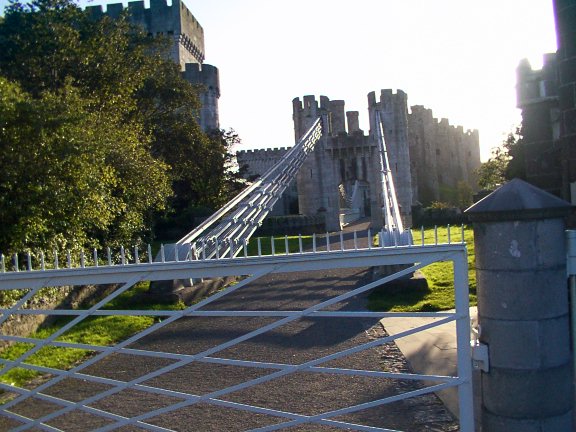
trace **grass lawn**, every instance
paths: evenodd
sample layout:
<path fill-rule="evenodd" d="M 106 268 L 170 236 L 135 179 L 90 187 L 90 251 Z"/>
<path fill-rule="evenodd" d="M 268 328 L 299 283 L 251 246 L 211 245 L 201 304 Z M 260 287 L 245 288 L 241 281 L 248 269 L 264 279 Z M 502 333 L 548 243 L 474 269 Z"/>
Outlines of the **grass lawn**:
<path fill-rule="evenodd" d="M 282 236 L 274 237 L 274 242 L 272 243 L 272 236 L 267 237 L 251 238 L 248 243 L 247 252 L 249 256 L 258 256 L 258 239 L 260 239 L 260 250 L 262 255 L 272 255 L 272 244 L 274 245 L 274 253 L 277 255 L 281 255 L 286 253 L 286 242 L 288 245 L 288 249 L 289 253 L 296 253 L 300 251 L 300 245 L 299 236 Z M 308 235 L 302 237 L 302 249 L 305 250 L 312 247 L 312 236 Z M 243 256 L 243 252 L 241 252 L 239 256 Z M 316 240 L 321 241 L 318 236 Z"/>
<path fill-rule="evenodd" d="M 55 340 L 59 341 L 79 343 L 103 346 L 111 346 L 152 325 L 156 317 L 142 316 L 95 316 L 84 319 Z M 87 350 L 48 346 L 41 349 L 24 361 L 34 365 L 65 370 L 69 369 L 82 360 L 95 353 Z M 135 295 L 147 290 L 149 283 L 145 282 L 138 284 L 109 303 L 103 309 L 137 309 L 176 310 L 184 308 L 184 304 L 147 304 L 134 301 Z M 0 382 L 21 387 L 42 373 L 23 368 L 14 368 L 0 376 Z M 15 360 L 34 346 L 30 343 L 16 343 L 7 347 L 0 352 L 0 357 L 7 360 Z M 28 336 L 31 338 L 42 339 L 47 338 L 73 318 L 63 316 L 50 325 L 45 326 Z"/>
<path fill-rule="evenodd" d="M 154 324 L 155 317 L 143 316 L 94 316 L 85 319 L 56 339 L 57 341 L 79 343 L 103 346 L 111 346 Z M 65 370 L 69 369 L 94 353 L 87 350 L 48 346 L 41 349 L 24 361 L 34 365 Z M 185 304 L 153 304 L 135 300 L 142 297 L 138 295 L 148 290 L 149 282 L 144 282 L 138 284 L 119 296 L 102 309 L 129 310 L 176 310 L 185 308 Z M 24 368 L 14 368 L 0 376 L 0 382 L 18 386 L 24 386 L 33 379 L 41 375 L 40 372 Z M 35 346 L 31 343 L 14 343 L 0 351 L 0 358 L 8 360 L 15 360 Z M 28 336 L 34 339 L 44 339 L 49 337 L 74 317 L 59 317 L 52 324 L 45 326 Z M 274 254 L 286 254 L 286 237 L 279 237 L 274 239 Z M 260 250 L 263 255 L 270 255 L 272 251 L 271 237 L 261 237 L 260 242 Z M 300 242 L 298 236 L 288 236 L 288 250 L 293 253 L 300 251 Z M 249 242 L 248 254 L 252 256 L 258 256 L 258 241 L 255 237 Z M 312 246 L 312 236 L 302 236 L 302 247 L 307 248 Z"/>
<path fill-rule="evenodd" d="M 421 270 L 428 282 L 428 289 L 388 289 L 384 287 L 373 291 L 369 298 L 369 309 L 376 311 L 432 311 L 454 308 L 453 279 L 452 263 L 434 263 Z M 152 325 L 155 318 L 144 316 L 99 316 L 87 318 L 59 337 L 57 341 L 71 342 L 105 346 L 111 346 Z M 68 369 L 94 353 L 86 350 L 47 346 L 26 359 L 26 363 L 63 370 Z M 179 310 L 184 308 L 184 304 L 151 304 L 136 300 L 143 297 L 138 295 L 148 289 L 149 283 L 143 282 L 138 284 L 109 303 L 104 309 L 133 309 Z M 0 381 L 17 386 L 23 386 L 41 373 L 23 368 L 14 368 L 0 377 Z M 468 245 L 468 256 L 470 287 L 470 299 L 473 305 L 476 301 L 475 293 L 476 287 L 474 267 L 474 254 L 472 228 L 465 228 L 465 240 Z M 290 252 L 294 253 L 300 250 L 299 236 L 287 236 L 274 238 L 274 253 L 278 255 L 286 253 L 286 243 Z M 15 343 L 0 351 L 0 357 L 9 360 L 14 360 L 33 347 L 31 343 Z M 29 335 L 30 338 L 43 339 L 48 337 L 73 318 L 63 317 Z M 260 242 L 261 255 L 268 255 L 272 253 L 271 237 L 261 237 Z M 258 256 L 258 239 L 253 237 L 248 246 L 248 256 Z M 312 248 L 312 236 L 302 236 L 302 249 Z M 434 229 L 425 230 L 425 243 L 434 243 Z M 447 242 L 446 229 L 438 229 L 438 243 Z M 454 229 L 452 239 L 460 242 L 460 229 Z M 421 238 L 420 231 L 414 232 L 415 243 L 419 243 Z"/>
<path fill-rule="evenodd" d="M 427 281 L 427 289 L 412 287 L 384 286 L 373 291 L 369 297 L 368 308 L 373 311 L 434 311 L 445 310 L 454 308 L 453 266 L 451 262 L 437 262 L 423 268 L 421 272 Z M 473 231 L 471 227 L 465 227 L 464 238 L 467 244 L 468 262 L 468 270 L 471 306 L 476 304 L 476 281 Z M 425 230 L 424 244 L 433 244 L 435 239 L 434 228 Z M 438 228 L 438 244 L 447 242 L 447 228 Z M 461 241 L 460 228 L 452 228 L 452 241 Z M 413 234 L 415 243 L 419 245 L 421 238 L 421 232 L 417 229 Z"/>

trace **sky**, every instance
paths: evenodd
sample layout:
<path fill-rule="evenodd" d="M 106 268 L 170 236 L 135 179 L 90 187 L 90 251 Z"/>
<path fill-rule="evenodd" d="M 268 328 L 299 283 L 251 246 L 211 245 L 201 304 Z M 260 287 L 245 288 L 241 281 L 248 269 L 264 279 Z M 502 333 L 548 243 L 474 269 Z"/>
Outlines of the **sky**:
<path fill-rule="evenodd" d="M 482 159 L 487 160 L 491 151 L 522 121 L 515 103 L 516 68 L 522 58 L 528 58 L 535 69 L 541 67 L 542 54 L 556 51 L 555 27 L 551 0 L 289 0 L 183 0 L 205 31 L 205 62 L 219 68 L 221 96 L 219 102 L 221 128 L 234 129 L 242 139 L 239 149 L 289 146 L 293 144 L 292 99 L 306 95 L 325 96 L 346 101 L 346 110 L 360 111 L 360 127 L 368 132 L 367 93 L 384 89 L 401 89 L 408 94 L 408 105 L 422 105 L 433 110 L 435 118 L 448 118 L 451 124 L 479 130 Z M 81 5 L 107 3 L 102 0 L 82 0 Z M 0 0 L 2 9 L 8 0 Z"/>

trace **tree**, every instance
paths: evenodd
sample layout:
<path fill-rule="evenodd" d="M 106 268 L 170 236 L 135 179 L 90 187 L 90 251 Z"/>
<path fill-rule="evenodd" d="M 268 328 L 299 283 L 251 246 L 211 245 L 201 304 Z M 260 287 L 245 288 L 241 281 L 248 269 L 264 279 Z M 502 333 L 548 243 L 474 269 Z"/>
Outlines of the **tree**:
<path fill-rule="evenodd" d="M 479 186 L 483 189 L 492 190 L 504 183 L 507 180 L 505 174 L 510 158 L 505 150 L 499 147 L 492 149 L 492 157 L 490 158 L 479 167 L 477 171 Z"/>
<path fill-rule="evenodd" d="M 509 180 L 513 178 L 519 178 L 524 179 L 526 178 L 524 162 L 524 150 L 520 126 L 515 131 L 508 134 L 501 146 L 492 149 L 492 156 L 487 162 L 483 163 L 477 171 L 479 186 L 484 189 L 492 190 Z"/>
<path fill-rule="evenodd" d="M 522 134 L 521 126 L 518 126 L 514 132 L 509 133 L 506 139 L 503 143 L 503 147 L 510 159 L 509 160 L 505 172 L 505 176 L 508 181 L 514 178 L 519 178 L 523 180 L 527 180 L 525 161 L 525 146 Z"/>
<path fill-rule="evenodd" d="M 134 234 L 144 229 L 146 210 L 162 208 L 169 189 L 165 174 L 166 166 L 161 162 L 152 158 L 137 124 L 126 123 L 112 112 L 89 112 L 90 102 L 79 96 L 77 90 L 68 85 L 57 93 L 43 92 L 40 98 L 35 98 L 20 89 L 18 85 L 0 77 L 0 164 L 3 168 L 0 175 L 0 244 L 4 252 L 21 250 L 25 246 L 31 248 L 58 249 L 97 246 L 99 240 L 104 239 L 108 242 L 125 242 L 133 239 Z M 140 176 L 145 169 L 147 176 Z"/>
<path fill-rule="evenodd" d="M 154 216 L 164 208 L 168 198 L 172 196 L 171 204 L 178 201 L 219 202 L 203 184 L 194 184 L 205 174 L 220 175 L 226 156 L 226 149 L 203 134 L 196 121 L 198 105 L 197 90 L 181 78 L 178 68 L 166 57 L 166 40 L 148 37 L 124 18 L 93 20 L 71 0 L 35 0 L 28 4 L 11 1 L 0 27 L 0 73 L 2 89 L 0 105 L 0 160 L 3 171 L 0 175 L 0 249 L 5 253 L 27 245 L 37 247 L 82 247 L 136 241 L 150 228 Z"/>

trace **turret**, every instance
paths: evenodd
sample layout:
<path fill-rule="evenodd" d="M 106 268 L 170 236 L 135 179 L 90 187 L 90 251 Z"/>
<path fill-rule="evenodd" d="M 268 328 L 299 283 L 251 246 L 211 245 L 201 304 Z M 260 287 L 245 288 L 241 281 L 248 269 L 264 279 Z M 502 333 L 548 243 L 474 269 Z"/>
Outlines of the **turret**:
<path fill-rule="evenodd" d="M 146 33 L 154 36 L 158 35 L 170 37 L 175 41 L 169 56 L 184 70 L 186 63 L 203 63 L 205 58 L 204 37 L 204 32 L 202 27 L 181 0 L 172 0 L 172 4 L 168 5 L 166 0 L 150 0 L 150 8 L 145 8 L 143 1 L 128 2 L 129 19 L 131 23 L 141 26 Z M 107 4 L 105 12 L 102 6 L 88 6 L 86 9 L 93 18 L 97 19 L 104 15 L 117 19 L 125 9 L 122 3 Z"/>
<path fill-rule="evenodd" d="M 380 99 L 377 103 L 374 91 L 368 94 L 368 106 L 370 121 L 370 135 L 375 143 L 377 138 L 377 127 L 375 111 L 379 111 L 382 123 L 387 152 L 402 217 L 406 226 L 411 226 L 411 208 L 413 204 L 414 191 L 412 185 L 412 178 L 408 137 L 408 113 L 406 93 L 399 89 L 395 94 L 391 89 L 383 89 L 380 94 Z"/>
<path fill-rule="evenodd" d="M 341 100 L 332 100 L 329 105 L 330 117 L 330 131 L 331 135 L 337 135 L 341 133 L 346 133 L 345 108 L 345 101 Z"/>
<path fill-rule="evenodd" d="M 219 72 L 215 66 L 204 64 L 188 63 L 182 77 L 191 83 L 202 86 L 202 90 L 200 93 L 201 105 L 199 123 L 202 129 L 205 131 L 213 129 L 219 129 L 219 117 L 218 102 L 220 95 Z"/>
<path fill-rule="evenodd" d="M 351 134 L 360 131 L 359 124 L 359 112 L 357 111 L 347 111 L 346 113 L 348 129 L 348 133 Z"/>

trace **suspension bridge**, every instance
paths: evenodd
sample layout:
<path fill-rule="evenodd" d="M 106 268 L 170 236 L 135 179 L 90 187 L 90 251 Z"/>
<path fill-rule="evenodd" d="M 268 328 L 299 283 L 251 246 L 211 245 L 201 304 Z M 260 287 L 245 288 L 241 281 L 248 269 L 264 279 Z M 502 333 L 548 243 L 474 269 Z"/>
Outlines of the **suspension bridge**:
<path fill-rule="evenodd" d="M 319 116 L 300 141 L 286 153 L 282 159 L 249 187 L 175 244 L 167 246 L 165 253 L 169 256 L 179 260 L 225 256 L 236 256 L 261 224 L 288 186 L 295 178 L 306 158 L 313 150 L 322 137 L 326 120 Z M 382 186 L 381 208 L 384 227 L 381 233 L 383 244 L 387 246 L 396 245 L 408 245 L 412 242 L 410 229 L 405 231 L 398 204 L 383 131 L 383 122 L 379 111 L 374 111 L 377 132 L 378 154 L 380 165 L 380 179 Z"/>
<path fill-rule="evenodd" d="M 0 358 L 0 375 L 19 368 L 39 372 L 44 378 L 24 388 L 0 381 L 6 397 L 0 401 L 0 428 L 13 431 L 36 430 L 58 431 L 77 430 L 225 431 L 322 430 L 396 431 L 416 430 L 418 401 L 436 391 L 453 388 L 458 390 L 460 431 L 474 431 L 469 343 L 470 334 L 466 247 L 455 233 L 444 245 L 438 242 L 414 244 L 410 231 L 402 225 L 386 149 L 378 115 L 384 227 L 375 246 L 370 232 L 353 232 L 313 237 L 313 247 L 304 248 L 300 236 L 298 249 L 275 253 L 251 255 L 247 251 L 248 241 L 323 136 L 324 119 L 318 118 L 285 158 L 224 207 L 173 246 L 163 248 L 155 260 L 150 249 L 141 255 L 138 250 L 85 254 L 74 260 L 68 253 L 65 263 L 47 262 L 42 254 L 34 260 L 28 253 L 22 266 L 17 255 L 8 260 L 1 256 L 0 290 L 22 290 L 22 296 L 1 310 L 0 324 L 26 315 L 70 317 L 68 321 L 46 338 L 0 334 L 2 341 L 27 344 L 23 352 L 13 359 Z M 453 262 L 456 310 L 438 313 L 369 312 L 358 306 L 358 297 L 381 285 L 406 276 L 438 260 Z M 418 374 L 391 366 L 390 370 L 379 368 L 382 350 L 374 357 L 365 357 L 399 338 L 454 321 L 458 350 L 458 373 L 454 376 Z M 236 275 L 239 281 L 182 310 L 110 310 L 105 306 L 140 282 L 184 279 L 200 280 Z M 123 315 L 158 316 L 159 321 L 110 347 L 71 341 L 63 337 L 76 325 L 94 317 Z M 118 288 L 85 310 L 34 304 L 43 287 L 118 283 Z M 366 338 L 365 331 L 384 317 L 400 319 L 415 315 L 433 317 L 437 320 L 395 335 Z M 43 348 L 80 349 L 93 353 L 70 367 L 44 366 L 31 360 Z M 392 272 L 371 276 L 371 268 L 395 268 Z M 394 413 L 399 403 L 412 408 L 400 415 Z"/>

